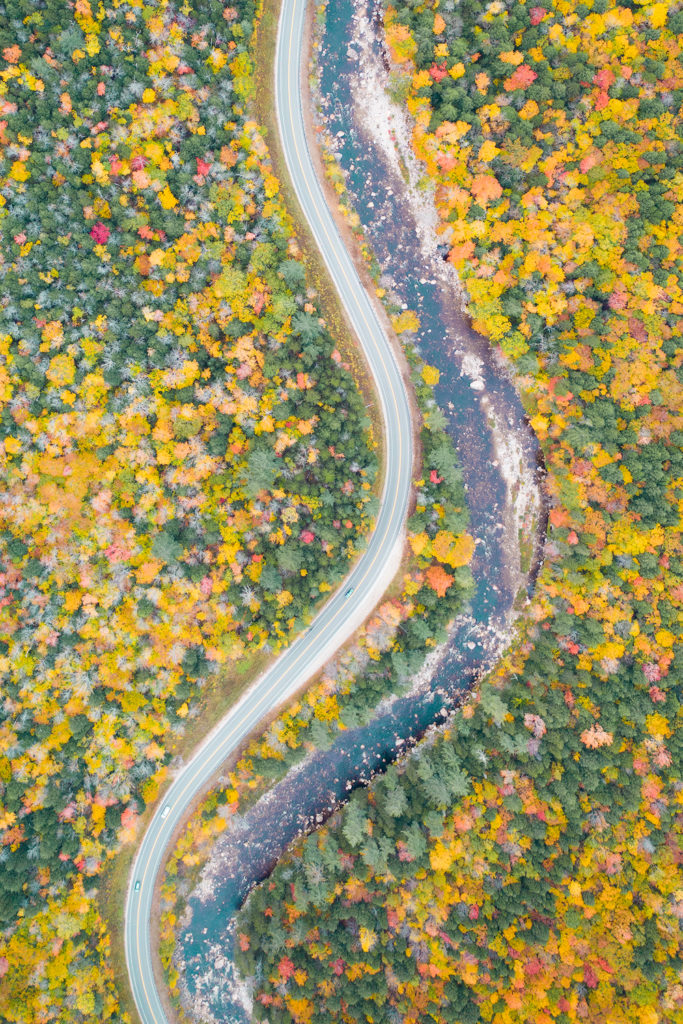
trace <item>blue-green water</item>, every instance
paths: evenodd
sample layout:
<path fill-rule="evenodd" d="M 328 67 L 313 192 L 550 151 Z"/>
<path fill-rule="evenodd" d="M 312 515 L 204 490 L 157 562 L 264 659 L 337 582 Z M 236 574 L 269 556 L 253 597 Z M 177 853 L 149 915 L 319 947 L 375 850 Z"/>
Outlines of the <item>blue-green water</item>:
<path fill-rule="evenodd" d="M 418 313 L 421 325 L 416 341 L 422 357 L 441 371 L 436 397 L 457 448 L 464 475 L 472 533 L 478 543 L 472 567 L 476 587 L 468 611 L 457 619 L 445 657 L 430 684 L 420 693 L 395 700 L 364 727 L 343 731 L 334 745 L 309 757 L 245 815 L 235 820 L 217 843 L 210 867 L 212 897 L 203 902 L 195 892 L 190 901 L 191 921 L 179 937 L 190 999 L 200 1001 L 216 1020 L 232 1024 L 249 1020 L 235 985 L 232 961 L 234 915 L 251 887 L 267 875 L 286 847 L 296 836 L 320 822 L 357 786 L 364 783 L 413 744 L 431 726 L 444 720 L 457 703 L 460 694 L 490 665 L 500 651 L 520 575 L 510 571 L 511 558 L 519 558 L 517 550 L 510 552 L 510 537 L 503 520 L 508 495 L 491 432 L 490 412 L 517 438 L 528 466 L 536 466 L 538 451 L 514 387 L 482 338 L 474 333 L 458 309 L 451 282 L 435 262 L 422 254 L 402 189 L 362 126 L 361 114 L 353 109 L 351 85 L 358 72 L 358 49 L 353 47 L 353 0 L 331 0 L 320 60 L 320 90 L 327 126 L 338 142 L 338 154 L 354 204 L 383 270 L 401 302 Z M 476 357 L 480 391 L 472 388 L 472 377 L 463 372 L 463 359 Z M 380 43 L 374 40 L 375 54 L 381 58 Z"/>

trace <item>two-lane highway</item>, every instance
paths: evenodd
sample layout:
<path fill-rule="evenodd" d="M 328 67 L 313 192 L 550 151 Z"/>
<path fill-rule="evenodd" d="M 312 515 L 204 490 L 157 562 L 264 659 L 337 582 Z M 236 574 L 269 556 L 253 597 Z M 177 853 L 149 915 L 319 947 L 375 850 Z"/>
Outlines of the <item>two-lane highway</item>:
<path fill-rule="evenodd" d="M 392 580 L 402 542 L 410 488 L 412 457 L 410 408 L 404 384 L 389 343 L 330 214 L 307 147 L 301 93 L 301 70 L 306 0 L 283 0 L 276 47 L 275 88 L 278 122 L 285 159 L 297 197 L 370 366 L 382 407 L 386 439 L 386 472 L 379 514 L 367 548 L 339 590 L 318 614 L 306 632 L 290 646 L 213 729 L 190 760 L 176 776 L 145 833 L 131 873 L 125 911 L 125 949 L 132 992 L 143 1024 L 168 1024 L 154 976 L 153 963 L 158 954 L 151 949 L 150 930 L 155 883 L 173 834 L 195 796 L 205 787 L 228 756 L 235 751 L 264 716 L 304 684 L 360 624 Z"/>

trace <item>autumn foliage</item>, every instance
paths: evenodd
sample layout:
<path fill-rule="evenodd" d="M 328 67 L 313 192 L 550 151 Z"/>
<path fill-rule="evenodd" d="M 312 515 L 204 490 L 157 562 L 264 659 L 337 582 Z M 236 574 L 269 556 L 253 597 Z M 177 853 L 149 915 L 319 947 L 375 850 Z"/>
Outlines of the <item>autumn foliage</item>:
<path fill-rule="evenodd" d="M 254 4 L 105 2 L 18 2 L 0 6 L 0 475 L 0 928 L 0 1017 L 10 1022 L 100 1022 L 117 1018 L 105 929 L 95 903 L 97 875 L 118 844 L 134 838 L 139 813 L 155 797 L 171 750 L 208 682 L 233 678 L 236 668 L 264 647 L 277 651 L 346 569 L 370 525 L 376 459 L 361 398 L 310 293 L 262 136 L 246 110 L 252 84 L 249 48 Z"/>
<path fill-rule="evenodd" d="M 326 665 L 319 679 L 303 696 L 278 715 L 265 731 L 250 743 L 228 775 L 229 785 L 216 788 L 201 804 L 170 856 L 162 891 L 162 958 L 172 992 L 178 996 L 183 943 L 178 924 L 185 918 L 187 896 L 192 893 L 200 873 L 232 815 L 243 812 L 307 755 L 343 741 L 344 731 L 372 720 L 380 700 L 410 687 L 428 652 L 447 639 L 446 627 L 460 609 L 472 585 L 467 565 L 473 552 L 473 539 L 464 531 L 467 521 L 462 480 L 451 440 L 443 428 L 432 393 L 439 376 L 432 367 L 423 366 L 410 350 L 416 397 L 423 414 L 423 428 L 420 435 L 423 478 L 416 481 L 417 495 L 415 512 L 409 521 L 409 538 L 413 551 L 397 594 L 384 600 L 354 637 Z M 243 953 L 251 947 L 245 932 L 238 941 Z"/>
<path fill-rule="evenodd" d="M 517 643 L 440 737 L 352 801 L 335 823 L 301 844 L 251 898 L 239 926 L 252 940 L 239 959 L 245 972 L 259 971 L 255 1012 L 272 1022 L 293 1020 L 292 999 L 310 1001 L 309 1020 L 440 1022 L 666 1022 L 682 1020 L 681 762 L 683 425 L 682 317 L 683 15 L 677 3 L 485 4 L 469 0 L 456 6 L 430 3 L 386 9 L 388 47 L 409 80 L 407 103 L 415 119 L 414 147 L 434 185 L 442 238 L 464 284 L 474 324 L 513 361 L 546 460 L 551 511 L 545 564 Z M 275 967 L 283 946 L 295 969 L 286 982 L 277 978 Z M 278 908 L 265 927 L 264 907 Z"/>

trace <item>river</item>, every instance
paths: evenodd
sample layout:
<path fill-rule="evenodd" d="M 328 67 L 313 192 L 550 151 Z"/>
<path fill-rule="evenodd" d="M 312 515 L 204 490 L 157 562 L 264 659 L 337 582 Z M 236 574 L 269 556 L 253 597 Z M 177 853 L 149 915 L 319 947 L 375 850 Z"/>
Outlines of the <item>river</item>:
<path fill-rule="evenodd" d="M 382 283 L 397 304 L 416 311 L 421 325 L 412 340 L 423 358 L 441 372 L 435 394 L 460 457 L 476 551 L 471 567 L 476 585 L 468 608 L 454 623 L 448 644 L 430 680 L 409 695 L 383 702 L 370 725 L 342 732 L 333 746 L 310 755 L 245 814 L 234 816 L 217 843 L 190 903 L 176 953 L 183 969 L 185 1006 L 197 1019 L 236 1024 L 249 1021 L 248 1000 L 235 978 L 232 961 L 234 915 L 252 886 L 267 875 L 291 840 L 322 822 L 349 792 L 406 751 L 429 727 L 443 722 L 458 704 L 459 695 L 493 664 L 509 638 L 515 610 L 533 585 L 542 555 L 543 520 L 538 447 L 504 363 L 472 329 L 463 313 L 457 277 L 434 239 L 435 217 L 428 192 L 419 183 L 419 169 L 409 153 L 409 126 L 384 95 L 387 72 L 377 9 L 365 8 L 365 0 L 336 0 L 329 7 L 318 53 L 318 117 L 330 134 L 352 201 L 382 269 Z"/>

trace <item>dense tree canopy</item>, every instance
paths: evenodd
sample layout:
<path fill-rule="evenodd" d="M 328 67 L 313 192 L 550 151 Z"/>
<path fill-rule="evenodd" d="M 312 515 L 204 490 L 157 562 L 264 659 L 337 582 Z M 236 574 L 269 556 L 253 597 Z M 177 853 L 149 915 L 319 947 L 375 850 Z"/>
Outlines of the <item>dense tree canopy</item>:
<path fill-rule="evenodd" d="M 306 754 L 326 749 L 337 741 L 343 749 L 343 732 L 372 720 L 381 699 L 410 687 L 427 654 L 447 639 L 447 626 L 462 606 L 472 583 L 468 565 L 473 549 L 473 540 L 464 530 L 467 520 L 462 480 L 452 443 L 445 431 L 431 390 L 438 381 L 438 370 L 424 365 L 410 352 L 415 392 L 424 417 L 420 438 L 423 477 L 416 481 L 417 497 L 415 510 L 409 521 L 410 558 L 405 563 L 400 587 L 383 601 L 353 639 L 327 664 L 320 678 L 301 698 L 279 715 L 262 735 L 252 741 L 229 775 L 229 786 L 215 789 L 197 810 L 169 859 L 162 892 L 161 953 L 172 991 L 179 1001 L 183 943 L 176 946 L 178 922 L 184 920 L 187 900 L 193 893 L 201 869 L 214 852 L 214 845 L 233 814 L 242 813 Z M 401 806 L 402 793 L 396 791 L 396 814 Z"/>
<path fill-rule="evenodd" d="M 16 1021 L 107 1021 L 118 1013 L 106 959 L 108 939 L 95 909 L 93 879 L 120 840 L 131 839 L 143 804 L 153 798 L 170 751 L 208 680 L 226 676 L 261 648 L 277 649 L 347 568 L 371 522 L 376 459 L 362 400 L 307 287 L 300 255 L 259 128 L 248 115 L 254 3 L 184 2 L 14 0 L 0 6 L 0 668 L 0 1017 Z"/>
<path fill-rule="evenodd" d="M 353 801 L 335 823 L 301 844 L 250 899 L 240 925 L 242 968 L 256 976 L 256 1014 L 271 1021 L 542 1022 L 670 1022 L 683 1017 L 681 918 L 681 696 L 683 623 L 682 492 L 683 393 L 680 317 L 683 310 L 681 60 L 683 16 L 677 3 L 546 2 L 404 2 L 386 10 L 386 38 L 415 119 L 414 147 L 434 185 L 442 238 L 466 288 L 475 325 L 513 360 L 546 460 L 552 506 L 545 567 L 517 645 L 440 737 Z"/>

